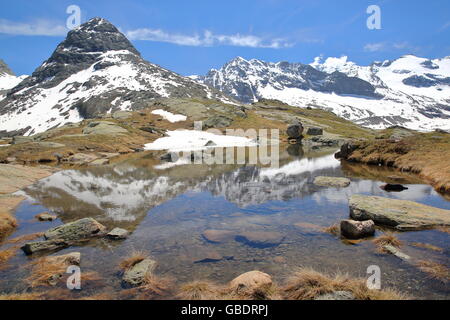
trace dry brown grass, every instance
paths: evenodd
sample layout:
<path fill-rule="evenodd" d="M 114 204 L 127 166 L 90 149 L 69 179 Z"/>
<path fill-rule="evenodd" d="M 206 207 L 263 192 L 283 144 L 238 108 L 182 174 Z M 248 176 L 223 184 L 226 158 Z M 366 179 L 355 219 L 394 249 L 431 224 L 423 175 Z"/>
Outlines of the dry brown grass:
<path fill-rule="evenodd" d="M 11 215 L 10 213 L 6 212 L 0 212 L 0 241 L 5 238 L 13 232 L 18 225 L 16 218 Z"/>
<path fill-rule="evenodd" d="M 416 265 L 423 272 L 427 273 L 430 278 L 439 280 L 445 283 L 449 282 L 450 278 L 450 271 L 445 265 L 441 264 L 431 261 L 419 260 Z"/>
<path fill-rule="evenodd" d="M 177 297 L 182 300 L 218 300 L 222 298 L 224 292 L 224 288 L 212 282 L 208 281 L 193 281 L 180 286 L 179 291 Z"/>
<path fill-rule="evenodd" d="M 19 248 L 19 246 L 16 246 L 6 249 L 0 251 L 0 269 L 5 268 L 8 261 L 10 259 L 14 256 L 16 255 L 16 253 Z"/>
<path fill-rule="evenodd" d="M 403 244 L 393 233 L 389 232 L 378 237 L 372 241 L 375 245 L 377 249 L 377 252 L 382 253 L 386 253 L 386 251 L 383 246 L 389 245 L 393 246 L 397 248 L 400 248 Z"/>
<path fill-rule="evenodd" d="M 445 249 L 426 243 L 422 243 L 414 242 L 410 245 L 417 247 L 426 249 L 438 252 L 443 252 L 444 250 Z"/>
<path fill-rule="evenodd" d="M 403 300 L 407 298 L 406 296 L 391 289 L 377 290 L 371 290 L 368 288 L 364 279 L 358 279 L 352 278 L 347 275 L 338 274 L 333 276 L 326 275 L 312 269 L 304 268 L 296 272 L 288 281 L 287 285 L 283 288 L 281 293 L 283 297 L 288 300 L 311 300 L 321 295 L 334 292 L 335 291 L 348 291 L 352 293 L 357 300 Z"/>
<path fill-rule="evenodd" d="M 437 230 L 444 233 L 450 234 L 450 227 L 439 227 L 435 229 Z"/>
<path fill-rule="evenodd" d="M 332 225 L 323 229 L 323 231 L 330 234 L 335 236 L 339 236 L 340 234 L 340 224 L 338 223 L 336 223 Z"/>
<path fill-rule="evenodd" d="M 55 286 L 61 279 L 62 275 L 66 272 L 67 264 L 62 260 L 57 260 L 46 257 L 44 257 L 36 260 L 31 263 L 32 269 L 31 274 L 24 280 L 29 284 L 31 288 L 46 286 Z"/>
<path fill-rule="evenodd" d="M 35 292 L 31 293 L 20 293 L 12 294 L 0 295 L 0 300 L 19 300 L 26 301 L 37 300 L 41 300 L 43 296 L 43 294 L 39 292 Z"/>
<path fill-rule="evenodd" d="M 142 261 L 148 257 L 148 253 L 144 251 L 134 250 L 131 254 L 119 263 L 119 268 L 123 271 L 125 271 L 129 269 L 138 263 Z"/>
<path fill-rule="evenodd" d="M 353 152 L 348 160 L 364 163 L 391 166 L 403 172 L 410 172 L 419 174 L 419 176 L 431 184 L 438 191 L 447 193 L 450 192 L 450 163 L 448 160 L 450 156 L 450 135 L 433 132 L 431 133 L 417 133 L 400 141 L 384 140 L 373 140 L 358 143 L 358 149 Z"/>

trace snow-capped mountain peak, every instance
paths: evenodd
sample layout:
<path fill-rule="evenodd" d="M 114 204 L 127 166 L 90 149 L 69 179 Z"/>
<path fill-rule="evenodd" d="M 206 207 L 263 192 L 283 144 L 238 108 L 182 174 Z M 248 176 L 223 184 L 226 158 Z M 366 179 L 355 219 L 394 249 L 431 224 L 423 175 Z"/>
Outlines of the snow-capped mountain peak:
<path fill-rule="evenodd" d="M 24 79 L 28 76 L 16 76 L 12 70 L 8 67 L 4 61 L 0 59 L 0 100 L 4 99 L 4 94 L 6 94 L 6 91 L 14 87 Z"/>
<path fill-rule="evenodd" d="M 6 98 L 0 101 L 0 129 L 9 133 L 30 135 L 63 125 L 69 122 L 77 122 L 85 118 L 95 117 L 110 111 L 144 108 L 157 98 L 166 97 L 202 97 L 231 102 L 225 95 L 211 88 L 144 60 L 128 39 L 111 23 L 101 18 L 94 18 L 68 33 L 67 38 L 59 44 L 51 56 L 27 78 L 8 92 Z"/>
<path fill-rule="evenodd" d="M 213 87 L 244 103 L 251 103 L 263 98 L 280 100 L 292 105 L 326 109 L 334 112 L 340 116 L 371 128 L 383 128 L 395 125 L 400 125 L 419 130 L 450 129 L 450 59 L 446 58 L 432 60 L 411 55 L 406 55 L 392 61 L 375 62 L 367 66 L 361 66 L 349 60 L 347 56 L 336 58 L 316 57 L 312 63 L 308 64 L 282 62 L 272 63 L 254 59 L 249 61 L 239 57 L 227 63 L 218 70 L 213 69 L 205 76 L 197 76 L 195 80 Z"/>

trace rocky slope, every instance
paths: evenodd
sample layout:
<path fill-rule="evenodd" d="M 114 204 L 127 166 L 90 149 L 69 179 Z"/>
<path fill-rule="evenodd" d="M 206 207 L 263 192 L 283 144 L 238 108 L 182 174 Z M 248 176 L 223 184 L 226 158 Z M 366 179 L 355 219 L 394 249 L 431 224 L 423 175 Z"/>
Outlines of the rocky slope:
<path fill-rule="evenodd" d="M 450 129 L 450 57 L 432 60 L 408 55 L 393 61 L 377 62 L 369 66 L 359 66 L 344 58 L 329 58 L 323 62 L 318 58 L 310 65 L 284 62 L 270 63 L 254 59 L 248 61 L 239 57 L 227 63 L 219 70 L 212 69 L 206 76 L 193 76 L 192 78 L 200 82 L 211 86 L 244 103 L 250 103 L 263 98 L 280 100 L 289 104 L 304 107 L 320 108 L 332 111 L 341 117 L 372 128 L 384 128 L 395 125 L 399 125 L 418 130 Z"/>
<path fill-rule="evenodd" d="M 0 103 L 0 127 L 2 131 L 29 135 L 45 131 L 50 128 L 57 127 L 69 122 L 76 122 L 86 118 L 91 118 L 110 111 L 121 110 L 132 110 L 144 108 L 155 98 L 170 97 L 200 97 L 232 102 L 222 94 L 204 85 L 148 62 L 143 59 L 140 54 L 120 31 L 109 22 L 100 18 L 95 18 L 68 33 L 67 38 L 59 44 L 49 59 L 34 71 L 32 75 L 13 88 Z"/>
<path fill-rule="evenodd" d="M 1 100 L 5 97 L 7 90 L 8 90 L 14 87 L 22 81 L 22 80 L 26 78 L 26 76 L 21 76 L 19 77 L 15 76 L 14 72 L 8 67 L 4 61 L 0 59 L 0 100 Z"/>

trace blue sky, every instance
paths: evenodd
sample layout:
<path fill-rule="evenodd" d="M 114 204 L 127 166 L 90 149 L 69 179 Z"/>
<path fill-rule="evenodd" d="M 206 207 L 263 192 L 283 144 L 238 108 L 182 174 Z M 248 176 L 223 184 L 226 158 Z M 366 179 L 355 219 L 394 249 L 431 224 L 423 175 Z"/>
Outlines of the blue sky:
<path fill-rule="evenodd" d="M 36 1 L 22 0 L 6 1 L 0 2 L 0 57 L 18 74 L 29 74 L 50 56 L 57 44 L 63 40 L 66 33 L 67 7 L 74 4 L 81 8 L 82 22 L 96 16 L 106 18 L 126 33 L 145 59 L 184 75 L 204 74 L 211 68 L 217 68 L 237 56 L 273 61 L 284 61 L 310 63 L 317 56 L 348 56 L 350 60 L 366 65 L 376 60 L 392 59 L 410 53 L 425 57 L 436 58 L 450 55 L 450 0 L 369 0 L 229 0 L 225 1 L 197 0 L 186 1 L 178 0 L 136 0 L 120 1 L 106 0 L 86 1 L 44 0 Z M 381 30 L 368 30 L 366 23 L 369 16 L 366 12 L 369 5 L 378 5 L 381 10 Z"/>

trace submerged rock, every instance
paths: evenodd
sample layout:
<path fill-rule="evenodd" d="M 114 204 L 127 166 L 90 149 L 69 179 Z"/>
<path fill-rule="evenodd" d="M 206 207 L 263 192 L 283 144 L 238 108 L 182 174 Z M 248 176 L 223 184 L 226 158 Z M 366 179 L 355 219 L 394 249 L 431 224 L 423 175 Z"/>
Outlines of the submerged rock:
<path fill-rule="evenodd" d="M 215 230 L 211 229 L 203 232 L 202 235 L 207 241 L 215 243 L 219 243 L 228 241 L 233 239 L 236 235 L 236 233 L 232 231 L 224 230 Z"/>
<path fill-rule="evenodd" d="M 57 217 L 48 213 L 49 212 L 43 212 L 45 213 L 41 213 L 35 216 L 36 219 L 42 222 L 48 221 L 52 221 L 57 219 Z"/>
<path fill-rule="evenodd" d="M 69 223 L 59 226 L 49 230 L 44 233 L 44 237 L 48 240 L 56 239 L 71 240 L 73 241 L 87 239 L 94 237 L 103 236 L 105 233 L 106 228 L 101 224 L 92 218 L 86 218 Z"/>
<path fill-rule="evenodd" d="M 157 265 L 157 262 L 149 258 L 147 258 L 137 263 L 129 269 L 125 271 L 122 279 L 125 283 L 133 286 L 137 286 L 143 283 L 147 275 L 152 274 L 155 269 Z"/>
<path fill-rule="evenodd" d="M 260 248 L 264 248 L 277 246 L 281 244 L 285 237 L 283 234 L 277 232 L 255 231 L 247 231 L 240 234 L 236 236 L 236 240 L 244 243 L 251 246 Z"/>
<path fill-rule="evenodd" d="M 359 221 L 372 220 L 377 224 L 389 226 L 403 231 L 414 230 L 421 230 L 441 226 L 450 226 L 450 211 L 421 204 L 411 201 L 386 198 L 373 196 L 358 195 L 354 195 L 349 199 L 350 213 L 351 218 Z"/>
<path fill-rule="evenodd" d="M 340 226 L 341 234 L 345 237 L 351 239 L 358 239 L 373 236 L 375 232 L 375 224 L 372 220 L 362 221 L 347 220 L 343 220 Z"/>
<path fill-rule="evenodd" d="M 315 185 L 325 187 L 347 187 L 349 186 L 351 182 L 349 179 L 345 178 L 335 177 L 330 177 L 320 176 L 315 178 L 314 183 Z"/>

